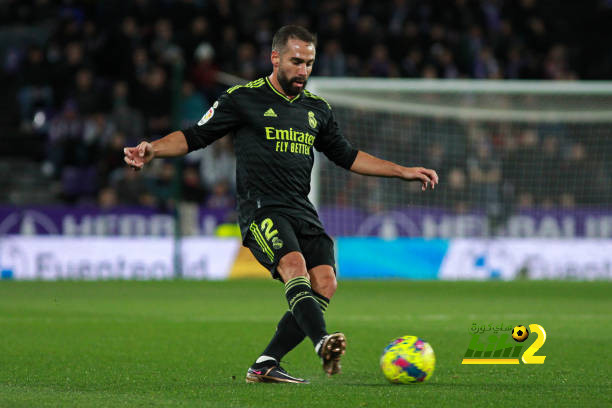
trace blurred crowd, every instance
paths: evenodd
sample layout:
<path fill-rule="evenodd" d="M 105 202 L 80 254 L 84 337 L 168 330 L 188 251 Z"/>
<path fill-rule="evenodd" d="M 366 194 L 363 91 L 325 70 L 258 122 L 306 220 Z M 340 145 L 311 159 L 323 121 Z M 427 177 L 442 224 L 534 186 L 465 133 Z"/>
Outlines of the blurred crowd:
<path fill-rule="evenodd" d="M 509 122 L 485 122 L 427 118 L 414 118 L 386 113 L 360 112 L 354 109 L 338 108 L 335 112 L 343 122 L 347 133 L 356 136 L 355 143 L 365 150 L 397 162 L 414 163 L 436 170 L 442 182 L 435 191 L 421 192 L 419 183 L 400 183 L 392 179 L 366 178 L 333 168 L 333 164 L 325 162 L 323 166 L 322 196 L 324 205 L 359 208 L 370 213 L 400 209 L 416 205 L 446 209 L 458 214 L 480 211 L 501 219 L 520 210 L 545 210 L 587 208 L 607 208 L 612 200 L 612 165 L 609 158 L 612 154 L 612 138 L 608 124 L 533 124 Z"/>
<path fill-rule="evenodd" d="M 313 1 L 279 0 L 109 0 L 100 2 L 80 0 L 9 0 L 0 2 L 0 20 L 4 35 L 0 35 L 3 76 L 18 106 L 20 132 L 40 135 L 45 144 L 43 174 L 61 186 L 60 200 L 71 203 L 96 202 L 107 207 L 124 204 L 171 208 L 177 197 L 203 205 L 220 208 L 234 205 L 233 146 L 227 138 L 182 160 L 156 162 L 151 170 L 140 174 L 124 167 L 122 147 L 157 138 L 174 129 L 183 128 L 197 121 L 228 84 L 225 80 L 228 73 L 247 80 L 266 75 L 271 71 L 269 57 L 272 35 L 283 24 L 300 24 L 317 33 L 319 43 L 314 75 L 335 76 L 521 79 L 609 79 L 612 68 L 611 47 L 597 47 L 596 39 L 609 33 L 611 25 L 603 23 L 612 9 L 611 1 L 599 1 L 587 7 L 577 3 L 528 0 L 389 0 L 383 1 L 343 0 Z M 473 153 L 450 177 L 456 181 L 463 177 L 502 187 L 501 178 L 516 177 L 488 144 L 472 144 Z M 527 148 L 532 137 L 524 133 L 505 143 Z M 537 148 L 554 150 L 561 143 L 536 138 Z M 440 142 L 429 154 L 429 160 L 435 160 L 437 149 L 448 153 L 451 147 Z M 587 154 L 577 145 L 570 150 L 575 158 Z M 592 24 L 590 31 L 578 26 L 578 22 Z M 528 159 L 517 153 L 516 161 Z"/>

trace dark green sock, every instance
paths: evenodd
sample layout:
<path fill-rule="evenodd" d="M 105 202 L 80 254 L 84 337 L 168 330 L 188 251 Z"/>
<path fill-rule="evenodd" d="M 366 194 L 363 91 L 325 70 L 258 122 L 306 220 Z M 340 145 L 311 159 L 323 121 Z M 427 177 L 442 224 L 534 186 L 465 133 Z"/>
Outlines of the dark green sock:
<path fill-rule="evenodd" d="M 330 301 L 331 300 L 313 290 L 312 291 L 314 296 L 317 301 L 318 302 L 323 313 L 325 313 Z"/>
<path fill-rule="evenodd" d="M 299 326 L 295 318 L 291 312 L 287 311 L 283 316 L 279 322 L 275 334 L 262 354 L 263 355 L 275 358 L 277 362 L 280 362 L 284 356 L 302 342 L 305 337 L 304 333 Z M 318 302 L 323 313 L 325 312 L 330 300 L 322 295 L 313 290 L 313 294 Z"/>
<path fill-rule="evenodd" d="M 276 359 L 279 363 L 283 357 L 300 343 L 305 337 L 305 335 L 298 325 L 296 320 L 291 312 L 287 311 L 278 323 L 276 332 L 268 345 L 261 355 L 270 356 Z"/>
<path fill-rule="evenodd" d="M 314 345 L 318 344 L 322 337 L 327 334 L 322 309 L 319 302 L 312 292 L 310 281 L 305 277 L 297 277 L 288 281 L 285 285 L 285 292 L 290 310 L 301 330 L 310 338 Z"/>

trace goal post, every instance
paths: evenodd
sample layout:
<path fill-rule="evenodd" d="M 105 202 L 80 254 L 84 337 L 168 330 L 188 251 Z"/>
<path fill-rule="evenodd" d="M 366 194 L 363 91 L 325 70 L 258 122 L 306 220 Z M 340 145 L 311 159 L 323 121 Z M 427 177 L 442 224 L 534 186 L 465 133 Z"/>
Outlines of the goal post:
<path fill-rule="evenodd" d="M 313 197 L 327 225 L 338 235 L 417 236 L 433 237 L 510 236 L 612 236 L 612 222 L 589 221 L 595 213 L 607 217 L 612 199 L 612 81 L 540 81 L 325 78 L 317 77 L 310 80 L 309 89 L 329 102 L 344 133 L 354 146 L 382 158 L 410 166 L 422 166 L 436 169 L 440 176 L 440 184 L 435 191 L 421 192 L 418 185 L 390 179 L 363 178 L 337 168 L 324 158 L 317 157 L 313 181 Z M 548 218 L 556 220 L 547 225 Z"/>

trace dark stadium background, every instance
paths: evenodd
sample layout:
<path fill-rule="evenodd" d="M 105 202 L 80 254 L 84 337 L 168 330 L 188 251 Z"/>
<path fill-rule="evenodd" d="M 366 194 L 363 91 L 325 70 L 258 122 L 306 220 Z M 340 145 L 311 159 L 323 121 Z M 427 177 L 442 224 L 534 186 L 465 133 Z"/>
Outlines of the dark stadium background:
<path fill-rule="evenodd" d="M 399 0 L 393 1 L 252 1 L 200 0 L 164 1 L 143 0 L 125 1 L 11 0 L 0 2 L 0 76 L 3 90 L 0 99 L 0 167 L 4 176 L 0 181 L 0 203 L 22 205 L 64 203 L 72 205 L 93 204 L 107 208 L 119 205 L 138 205 L 168 211 L 182 194 L 180 199 L 215 208 L 233 207 L 233 177 L 228 177 L 232 155 L 230 143 L 218 143 L 205 157 L 215 156 L 215 167 L 200 157 L 156 168 L 145 175 L 130 173 L 123 165 L 121 147 L 154 138 L 197 121 L 219 94 L 237 79 L 249 80 L 269 74 L 270 38 L 279 26 L 290 23 L 303 24 L 318 34 L 319 43 L 314 75 L 366 77 L 585 80 L 612 78 L 612 53 L 607 45 L 611 37 L 612 4 L 608 1 L 567 2 L 526 0 L 452 1 Z M 611 197 L 601 193 L 595 197 L 574 197 L 578 203 L 603 204 Z M 545 148 L 539 140 L 532 155 L 541 154 Z"/>

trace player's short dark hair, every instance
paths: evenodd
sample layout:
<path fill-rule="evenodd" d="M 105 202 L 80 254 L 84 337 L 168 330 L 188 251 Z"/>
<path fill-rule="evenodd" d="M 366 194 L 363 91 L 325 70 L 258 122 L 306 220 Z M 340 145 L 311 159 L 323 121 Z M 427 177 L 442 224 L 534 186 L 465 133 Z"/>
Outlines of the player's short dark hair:
<path fill-rule="evenodd" d="M 272 50 L 274 51 L 281 52 L 283 48 L 287 45 L 288 40 L 292 38 L 295 39 L 301 40 L 305 42 L 312 43 L 316 48 L 317 42 L 317 36 L 306 29 L 300 26 L 294 25 L 287 25 L 280 28 L 275 34 L 272 41 Z"/>

